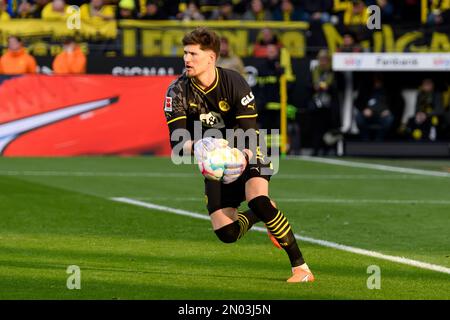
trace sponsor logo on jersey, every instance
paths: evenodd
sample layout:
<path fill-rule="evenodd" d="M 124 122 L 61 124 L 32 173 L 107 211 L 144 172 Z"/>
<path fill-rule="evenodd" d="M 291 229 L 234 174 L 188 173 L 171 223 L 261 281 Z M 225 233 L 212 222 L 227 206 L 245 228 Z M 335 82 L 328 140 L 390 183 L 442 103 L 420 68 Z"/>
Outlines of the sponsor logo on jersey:
<path fill-rule="evenodd" d="M 172 112 L 172 97 L 166 97 L 165 100 L 165 104 L 164 111 L 171 112 Z"/>
<path fill-rule="evenodd" d="M 241 99 L 241 104 L 244 106 L 248 105 L 252 100 L 253 102 L 254 96 L 252 92 L 251 92 L 245 96 Z"/>
<path fill-rule="evenodd" d="M 206 114 L 200 114 L 200 120 L 205 127 L 214 128 L 220 129 L 225 127 L 224 121 L 220 114 L 212 111 Z"/>
<path fill-rule="evenodd" d="M 221 100 L 219 103 L 219 109 L 224 112 L 226 112 L 230 110 L 230 106 L 227 101 Z"/>

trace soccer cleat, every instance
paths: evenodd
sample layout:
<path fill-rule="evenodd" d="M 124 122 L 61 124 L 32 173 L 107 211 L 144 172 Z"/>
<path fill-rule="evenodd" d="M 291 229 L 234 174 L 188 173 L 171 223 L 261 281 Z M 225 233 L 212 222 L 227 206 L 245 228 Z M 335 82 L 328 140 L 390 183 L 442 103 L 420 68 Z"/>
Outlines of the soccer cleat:
<path fill-rule="evenodd" d="M 282 249 L 282 248 L 278 241 L 277 240 L 267 228 L 267 233 L 270 240 L 271 240 L 275 247 L 280 248 L 278 249 Z"/>
<path fill-rule="evenodd" d="M 316 280 L 315 279 L 312 273 L 305 270 L 299 267 L 292 268 L 292 270 L 293 275 L 286 281 L 289 283 L 309 282 L 313 282 Z"/>

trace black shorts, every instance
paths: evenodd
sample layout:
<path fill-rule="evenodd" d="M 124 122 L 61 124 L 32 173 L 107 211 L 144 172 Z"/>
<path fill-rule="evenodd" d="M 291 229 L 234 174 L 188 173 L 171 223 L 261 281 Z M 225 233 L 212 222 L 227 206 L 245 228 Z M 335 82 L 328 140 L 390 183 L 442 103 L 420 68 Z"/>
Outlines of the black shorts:
<path fill-rule="evenodd" d="M 245 184 L 250 178 L 257 177 L 261 177 L 270 182 L 271 175 L 260 175 L 261 169 L 258 165 L 249 165 L 241 176 L 235 181 L 229 184 L 224 184 L 218 181 L 209 180 L 205 178 L 205 193 L 208 212 L 210 214 L 220 209 L 229 207 L 238 208 L 245 199 Z"/>

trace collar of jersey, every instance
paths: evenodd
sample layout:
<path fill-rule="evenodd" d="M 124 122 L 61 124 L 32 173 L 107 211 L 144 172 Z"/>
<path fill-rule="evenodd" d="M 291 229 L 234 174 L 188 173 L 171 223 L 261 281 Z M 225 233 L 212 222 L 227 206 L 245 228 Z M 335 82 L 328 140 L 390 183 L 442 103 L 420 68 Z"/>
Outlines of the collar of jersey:
<path fill-rule="evenodd" d="M 192 84 L 204 94 L 207 94 L 217 87 L 219 80 L 219 75 L 217 67 L 216 69 L 215 67 L 216 77 L 214 84 L 205 90 L 204 90 L 197 84 L 193 78 L 191 78 L 191 80 Z"/>

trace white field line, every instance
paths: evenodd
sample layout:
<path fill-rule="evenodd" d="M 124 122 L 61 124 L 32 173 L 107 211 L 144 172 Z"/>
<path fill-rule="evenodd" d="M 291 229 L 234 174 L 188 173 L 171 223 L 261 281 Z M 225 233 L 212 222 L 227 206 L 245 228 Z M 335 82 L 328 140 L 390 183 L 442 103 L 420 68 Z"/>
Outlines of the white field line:
<path fill-rule="evenodd" d="M 401 205 L 408 204 L 439 205 L 450 205 L 450 200 L 412 200 L 406 199 L 402 200 L 392 199 L 347 199 L 305 198 L 276 198 L 278 202 L 308 203 L 321 203 L 344 204 L 397 204 Z M 203 201 L 200 197 L 158 197 L 133 197 L 134 199 L 146 201 Z"/>
<path fill-rule="evenodd" d="M 377 258 L 411 266 L 443 273 L 450 274 L 450 268 L 419 261 L 397 256 L 388 255 L 372 251 L 349 246 L 336 243 L 295 234 L 295 238 L 299 240 L 331 248 L 362 255 Z M 166 212 L 198 219 L 209 220 L 209 216 L 202 214 L 180 209 L 164 206 L 123 197 L 116 197 L 111 199 L 111 200 L 138 206 L 150 209 Z M 264 228 L 254 226 L 251 230 L 266 233 L 266 229 Z"/>
<path fill-rule="evenodd" d="M 134 178 L 138 177 L 147 178 L 185 178 L 200 177 L 200 173 L 191 173 L 139 172 L 107 172 L 69 171 L 31 171 L 27 170 L 23 171 L 15 171 L 11 170 L 5 171 L 0 171 L 0 175 L 9 176 L 43 176 L 80 177 L 130 177 Z M 335 180 L 388 180 L 411 179 L 423 179 L 424 177 L 406 174 L 400 175 L 401 174 L 395 175 L 389 174 L 387 175 L 365 174 L 286 174 L 278 174 L 273 177 L 279 179 L 295 180 L 300 179 Z"/>
<path fill-rule="evenodd" d="M 377 170 L 393 172 L 412 174 L 422 175 L 427 176 L 446 177 L 450 177 L 450 173 L 444 172 L 427 170 L 408 168 L 391 166 L 379 164 L 375 164 L 342 160 L 323 158 L 318 157 L 302 156 L 289 158 L 292 159 L 298 159 L 307 161 L 323 163 L 357 168 L 372 169 Z"/>

